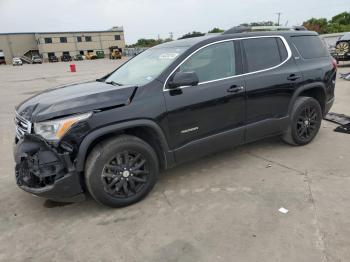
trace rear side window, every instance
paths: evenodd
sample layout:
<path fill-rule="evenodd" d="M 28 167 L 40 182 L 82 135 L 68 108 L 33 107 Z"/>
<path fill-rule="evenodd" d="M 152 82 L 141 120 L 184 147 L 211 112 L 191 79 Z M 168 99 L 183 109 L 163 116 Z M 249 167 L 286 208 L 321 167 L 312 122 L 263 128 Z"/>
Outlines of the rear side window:
<path fill-rule="evenodd" d="M 253 72 L 261 70 L 270 68 L 276 66 L 280 63 L 287 58 L 287 51 L 284 45 L 280 38 L 272 37 L 267 37 L 265 38 L 259 38 L 247 39 L 243 40 L 243 44 L 246 56 L 247 64 L 248 68 L 248 72 Z M 281 41 L 279 44 L 278 40 Z"/>
<path fill-rule="evenodd" d="M 305 36 L 295 36 L 291 37 L 295 47 L 296 47 L 300 54 L 304 59 L 309 59 L 325 57 L 329 56 L 328 49 L 327 51 L 326 47 L 319 37 L 319 36 L 312 35 L 309 35 Z"/>

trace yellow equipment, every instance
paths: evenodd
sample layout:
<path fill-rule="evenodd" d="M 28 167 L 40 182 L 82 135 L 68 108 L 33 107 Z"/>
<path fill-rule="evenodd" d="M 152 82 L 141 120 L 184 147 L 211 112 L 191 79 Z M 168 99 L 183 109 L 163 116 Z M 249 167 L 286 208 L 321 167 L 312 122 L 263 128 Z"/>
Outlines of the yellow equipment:
<path fill-rule="evenodd" d="M 110 48 L 109 46 L 110 54 L 110 59 L 121 59 L 122 57 L 122 49 L 120 48 L 117 47 L 119 46 L 111 46 Z"/>

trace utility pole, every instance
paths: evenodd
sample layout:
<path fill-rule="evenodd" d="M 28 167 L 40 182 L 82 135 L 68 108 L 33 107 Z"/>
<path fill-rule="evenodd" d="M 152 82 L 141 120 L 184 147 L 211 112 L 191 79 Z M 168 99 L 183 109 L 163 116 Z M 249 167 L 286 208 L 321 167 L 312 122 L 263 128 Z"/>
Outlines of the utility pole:
<path fill-rule="evenodd" d="M 279 27 L 280 24 L 280 17 L 282 13 L 280 12 L 275 13 L 278 15 L 278 22 L 277 23 Z"/>
<path fill-rule="evenodd" d="M 173 32 L 170 32 L 169 35 L 171 40 L 173 40 Z"/>

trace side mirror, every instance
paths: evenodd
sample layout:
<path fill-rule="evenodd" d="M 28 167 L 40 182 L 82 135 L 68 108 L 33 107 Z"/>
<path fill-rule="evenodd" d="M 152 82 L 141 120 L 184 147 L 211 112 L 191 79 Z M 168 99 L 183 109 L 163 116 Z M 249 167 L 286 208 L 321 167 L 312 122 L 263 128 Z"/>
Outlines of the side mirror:
<path fill-rule="evenodd" d="M 194 72 L 177 72 L 173 77 L 172 81 L 169 82 L 168 85 L 171 89 L 183 86 L 194 86 L 198 84 L 199 82 L 199 80 L 197 74 Z"/>

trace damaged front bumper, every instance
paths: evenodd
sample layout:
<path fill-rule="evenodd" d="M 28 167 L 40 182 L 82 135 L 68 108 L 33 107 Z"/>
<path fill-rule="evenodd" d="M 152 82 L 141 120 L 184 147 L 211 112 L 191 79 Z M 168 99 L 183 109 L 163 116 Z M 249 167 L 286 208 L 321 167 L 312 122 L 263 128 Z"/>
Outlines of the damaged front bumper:
<path fill-rule="evenodd" d="M 84 200 L 85 196 L 82 188 L 79 174 L 76 172 L 71 160 L 68 152 L 59 153 L 54 147 L 46 143 L 45 141 L 34 135 L 26 134 L 20 140 L 16 139 L 16 142 L 14 146 L 14 157 L 16 164 L 15 168 L 16 180 L 18 186 L 25 191 L 44 198 L 64 202 L 75 202 Z"/>

